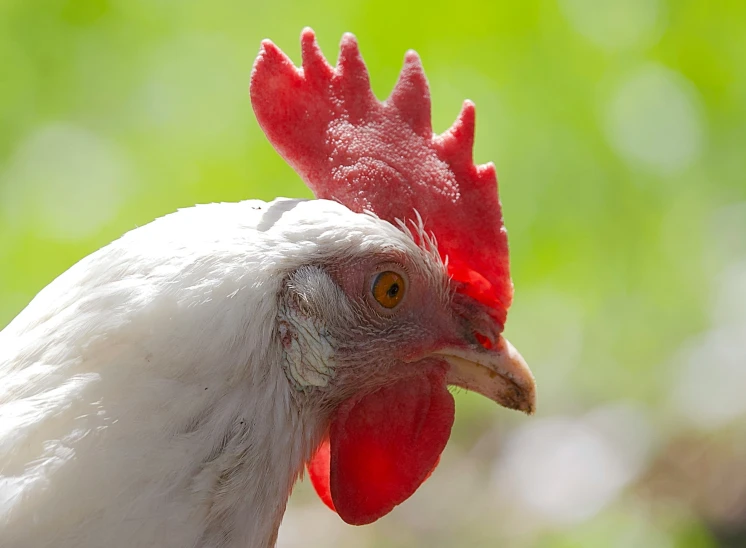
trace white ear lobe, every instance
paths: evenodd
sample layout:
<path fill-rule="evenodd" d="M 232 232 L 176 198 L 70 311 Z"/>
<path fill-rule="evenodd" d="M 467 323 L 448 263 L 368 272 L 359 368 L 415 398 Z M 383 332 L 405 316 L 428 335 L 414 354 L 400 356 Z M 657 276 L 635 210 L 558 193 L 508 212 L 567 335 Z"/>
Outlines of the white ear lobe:
<path fill-rule="evenodd" d="M 283 348 L 283 365 L 287 377 L 293 387 L 299 390 L 304 391 L 313 387 L 326 387 L 335 375 L 334 349 L 333 340 L 328 332 L 318 320 L 293 312 L 283 313 L 277 327 Z"/>
<path fill-rule="evenodd" d="M 292 386 L 298 390 L 305 391 L 315 387 L 326 387 L 335 376 L 335 354 L 336 342 L 326 326 L 323 313 L 318 313 L 327 305 L 329 289 L 338 290 L 326 273 L 317 267 L 303 267 L 291 275 L 286 285 L 278 316 L 278 332 L 283 350 L 283 365 L 287 377 Z"/>

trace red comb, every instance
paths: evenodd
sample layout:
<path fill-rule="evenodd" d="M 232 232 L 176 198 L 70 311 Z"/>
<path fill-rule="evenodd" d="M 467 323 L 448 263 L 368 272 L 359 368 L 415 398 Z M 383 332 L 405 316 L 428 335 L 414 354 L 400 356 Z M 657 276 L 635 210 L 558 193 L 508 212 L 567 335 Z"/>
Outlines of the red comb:
<path fill-rule="evenodd" d="M 317 197 L 336 200 L 357 213 L 368 209 L 387 221 L 412 219 L 418 210 L 426 230 L 435 234 L 441 256 L 447 256 L 449 273 L 459 283 L 459 291 L 490 307 L 502 325 L 512 299 L 507 240 L 497 193 L 497 181 L 493 163 L 475 166 L 472 157 L 476 111 L 472 102 L 466 100 L 455 123 L 441 135 L 434 135 L 431 126 L 429 88 L 418 55 L 413 51 L 408 52 L 398 81 L 388 99 L 382 102 L 373 95 L 367 71 L 354 36 L 348 33 L 342 37 L 337 67 L 330 66 L 321 53 L 312 30 L 307 28 L 301 33 L 302 65 L 299 69 L 272 41 L 264 40 L 251 75 L 250 95 L 258 122 L 275 148 L 305 181 Z"/>

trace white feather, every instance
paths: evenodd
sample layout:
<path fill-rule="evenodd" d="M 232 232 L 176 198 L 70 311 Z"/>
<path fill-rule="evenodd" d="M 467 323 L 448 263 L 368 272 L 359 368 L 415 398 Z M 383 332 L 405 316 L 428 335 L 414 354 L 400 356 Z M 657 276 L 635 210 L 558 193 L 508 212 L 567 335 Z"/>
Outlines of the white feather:
<path fill-rule="evenodd" d="M 172 214 L 133 231 L 77 263 L 38 294 L 26 309 L 0 334 L 0 545 L 7 548 L 262 547 L 273 545 L 289 492 L 322 434 L 323 425 L 313 411 L 299 407 L 281 366 L 281 346 L 275 333 L 279 291 L 288 272 L 333 253 L 364 252 L 395 246 L 408 250 L 416 246 L 406 234 L 373 216 L 354 213 L 335 202 L 279 199 L 269 203 L 257 201 L 199 206 Z"/>

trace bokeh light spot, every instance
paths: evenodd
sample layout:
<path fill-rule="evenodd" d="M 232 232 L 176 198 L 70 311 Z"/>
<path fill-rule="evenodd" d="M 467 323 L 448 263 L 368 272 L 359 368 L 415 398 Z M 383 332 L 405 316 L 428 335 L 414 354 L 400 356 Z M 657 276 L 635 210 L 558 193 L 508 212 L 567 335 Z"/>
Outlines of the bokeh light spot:
<path fill-rule="evenodd" d="M 631 164 L 648 169 L 660 175 L 671 175 L 680 172 L 697 160 L 703 148 L 705 127 L 701 104 L 695 89 L 681 74 L 658 65 L 645 65 L 633 72 L 616 90 L 608 104 L 605 115 L 606 133 L 612 146 L 619 156 Z"/>
<path fill-rule="evenodd" d="M 623 488 L 639 474 L 647 460 L 652 437 L 650 427 L 644 414 L 637 408 L 625 404 L 603 407 L 577 419 L 560 417 L 533 421 L 518 429 L 507 442 L 504 457 L 497 462 L 493 477 L 496 495 L 509 497 L 537 519 L 550 523 L 577 523 L 592 517 L 618 496 Z"/>
<path fill-rule="evenodd" d="M 131 183 L 130 168 L 118 147 L 101 136 L 76 126 L 64 124 L 53 124 L 36 131 L 20 144 L 10 162 L 8 169 L 0 177 L 0 212 L 14 228 L 31 228 L 42 237 L 61 240 L 75 240 L 91 235 L 101 228 L 115 216 Z"/>
<path fill-rule="evenodd" d="M 560 6 L 566 18 L 577 32 L 596 45 L 607 50 L 617 50 L 650 45 L 658 39 L 663 28 L 663 6 L 661 0 L 608 0 L 601 2 L 590 0 L 560 0 Z"/>

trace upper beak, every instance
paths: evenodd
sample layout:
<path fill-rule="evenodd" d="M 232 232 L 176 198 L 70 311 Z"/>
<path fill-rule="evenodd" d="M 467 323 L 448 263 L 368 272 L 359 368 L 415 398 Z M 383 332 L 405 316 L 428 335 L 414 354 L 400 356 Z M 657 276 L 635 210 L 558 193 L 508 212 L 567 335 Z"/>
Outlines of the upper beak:
<path fill-rule="evenodd" d="M 524 360 L 514 347 L 503 336 L 498 336 L 496 344 L 490 350 L 465 348 L 445 348 L 434 353 L 445 359 L 450 366 L 447 378 L 447 383 L 479 393 L 505 407 L 522 411 L 531 415 L 535 409 L 536 390 L 534 377 Z"/>

